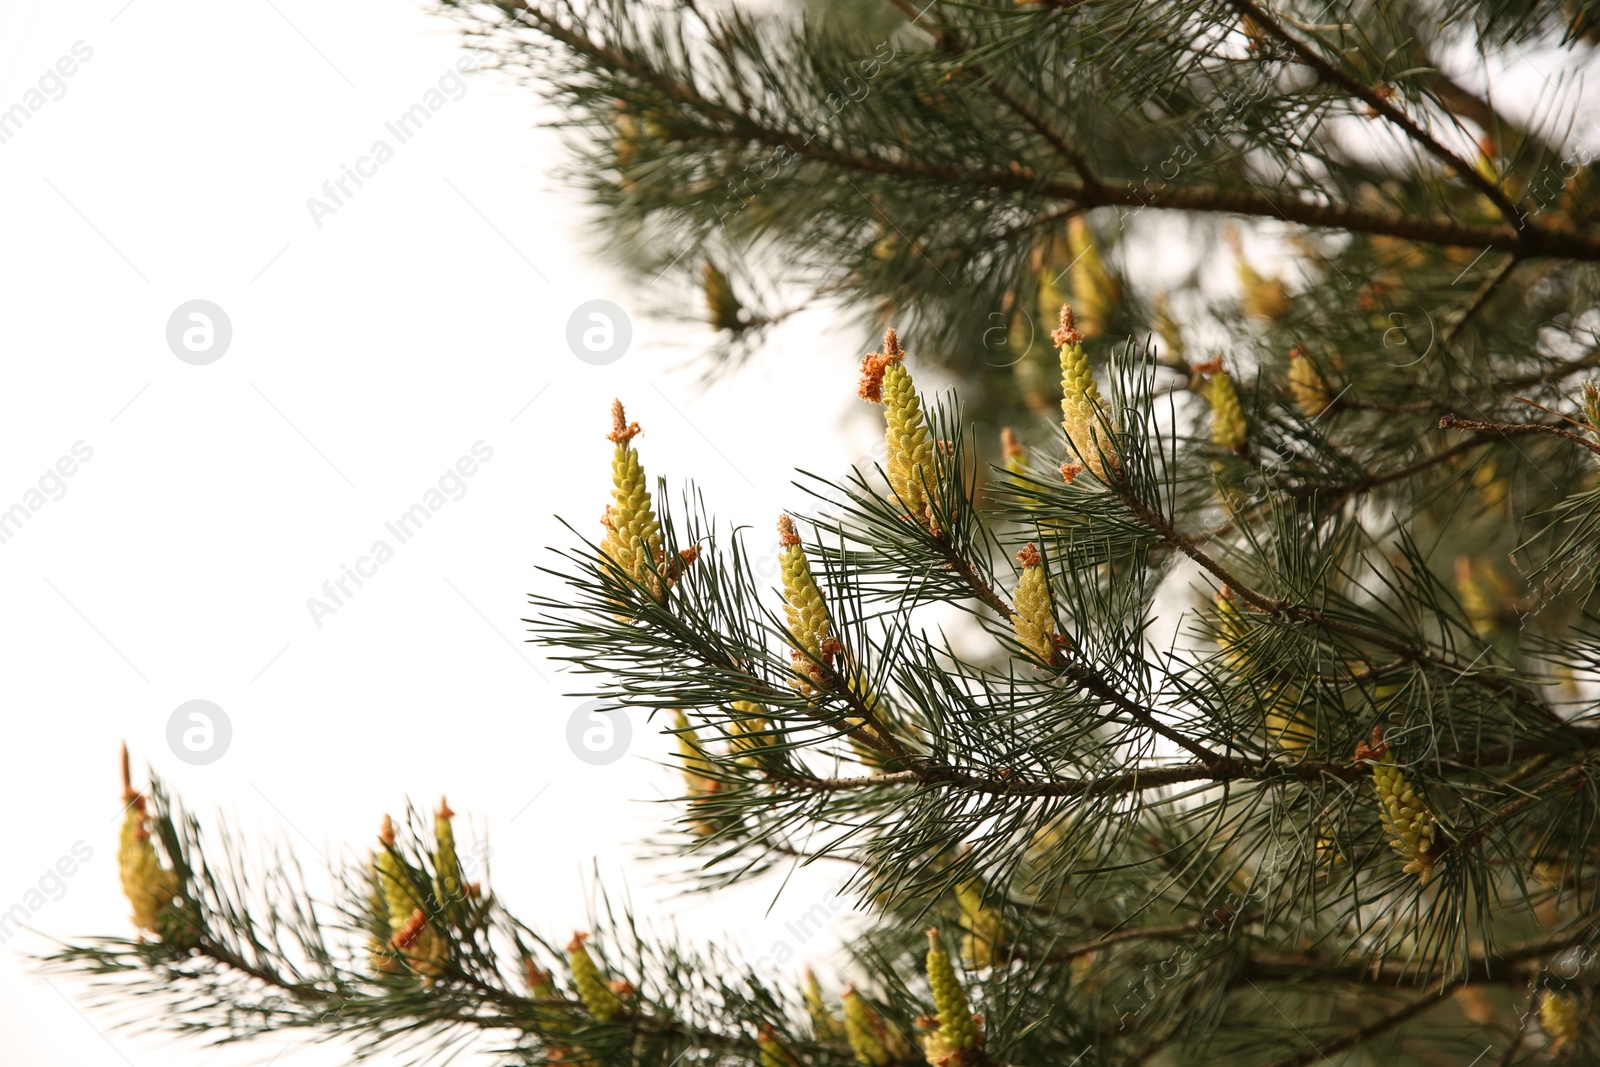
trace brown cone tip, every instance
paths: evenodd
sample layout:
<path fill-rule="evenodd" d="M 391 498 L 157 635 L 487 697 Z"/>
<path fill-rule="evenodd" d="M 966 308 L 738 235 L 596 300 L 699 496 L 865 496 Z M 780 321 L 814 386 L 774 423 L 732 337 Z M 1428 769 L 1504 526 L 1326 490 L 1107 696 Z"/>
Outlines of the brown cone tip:
<path fill-rule="evenodd" d="M 379 834 L 380 842 L 385 845 L 390 846 L 394 845 L 396 837 L 391 817 L 386 813 L 382 821 Z"/>
<path fill-rule="evenodd" d="M 1081 343 L 1084 335 L 1076 328 L 1074 314 L 1070 304 L 1064 303 L 1061 308 L 1058 328 L 1052 332 L 1052 341 L 1059 346 Z"/>
<path fill-rule="evenodd" d="M 905 353 L 899 341 L 897 331 L 892 327 L 888 327 L 885 332 L 883 340 L 883 353 L 886 360 L 891 361 L 898 361 L 903 359 Z"/>
<path fill-rule="evenodd" d="M 638 422 L 627 423 L 624 408 L 620 399 L 614 399 L 611 407 L 612 423 L 612 431 L 607 435 L 607 439 L 620 444 L 627 443 L 641 432 Z"/>
<path fill-rule="evenodd" d="M 436 813 L 436 817 L 446 819 L 453 818 L 456 813 L 450 808 L 444 795 L 441 795 L 440 805 Z"/>
<path fill-rule="evenodd" d="M 589 939 L 590 935 L 586 932 L 575 931 L 572 938 L 566 947 L 566 949 L 569 953 L 578 951 L 583 949 L 586 941 Z"/>
<path fill-rule="evenodd" d="M 1024 456 L 1026 451 L 1013 428 L 1008 426 L 1002 428 L 1000 432 L 1000 439 L 1003 455 L 1007 458 L 1018 458 Z"/>
<path fill-rule="evenodd" d="M 874 403 L 882 403 L 882 382 L 889 360 L 882 353 L 869 353 L 862 358 L 858 395 L 863 400 Z"/>
<path fill-rule="evenodd" d="M 1304 344 L 1298 343 L 1291 347 L 1288 354 L 1288 358 L 1292 361 L 1298 359 L 1304 359 L 1309 357 L 1309 352 Z"/>
<path fill-rule="evenodd" d="M 1086 469 L 1083 463 L 1075 461 L 1061 464 L 1059 469 L 1062 477 L 1065 483 L 1070 484 Z"/>
<path fill-rule="evenodd" d="M 404 926 L 391 937 L 391 946 L 401 950 L 406 950 L 410 948 L 416 943 L 427 924 L 426 915 L 422 908 L 417 908 Z"/>
<path fill-rule="evenodd" d="M 1370 742 L 1366 741 L 1359 742 L 1355 750 L 1353 760 L 1358 761 L 1380 758 L 1388 752 L 1388 746 L 1380 726 L 1373 726 Z"/>
<path fill-rule="evenodd" d="M 882 380 L 889 364 L 903 360 L 904 352 L 894 328 L 890 327 L 885 332 L 882 352 L 866 354 L 862 360 L 858 395 L 864 400 L 875 403 L 882 403 Z"/>
<path fill-rule="evenodd" d="M 132 787 L 131 782 L 130 756 L 126 742 L 122 742 L 120 752 L 120 766 L 123 791 L 122 798 L 125 803 L 135 800 L 139 795 Z"/>
<path fill-rule="evenodd" d="M 1217 593 L 1218 602 L 1231 601 L 1235 598 L 1235 594 L 1230 585 L 1224 584 L 1219 589 Z"/>
<path fill-rule="evenodd" d="M 1018 562 L 1023 568 L 1040 566 L 1043 558 L 1034 544 L 1031 542 L 1015 555 Z"/>
<path fill-rule="evenodd" d="M 792 519 L 788 514 L 783 514 L 778 521 L 779 541 L 781 546 L 785 547 L 801 544 L 801 539 L 797 533 Z"/>

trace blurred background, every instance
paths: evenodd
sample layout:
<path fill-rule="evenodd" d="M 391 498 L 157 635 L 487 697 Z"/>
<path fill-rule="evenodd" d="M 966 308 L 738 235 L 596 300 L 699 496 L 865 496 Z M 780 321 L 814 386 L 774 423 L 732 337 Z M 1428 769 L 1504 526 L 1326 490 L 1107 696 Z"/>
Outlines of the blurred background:
<path fill-rule="evenodd" d="M 774 416 L 805 420 L 807 466 L 837 472 L 873 447 L 873 412 L 854 398 L 856 363 L 874 338 L 813 311 L 791 318 L 741 370 L 703 384 L 709 327 L 666 314 L 599 264 L 604 237 L 553 173 L 564 156 L 535 95 L 490 72 L 458 74 L 465 56 L 455 24 L 393 0 L 321 5 L 272 0 L 233 5 L 118 0 L 84 5 L 0 4 L 0 111 L 21 102 L 29 114 L 0 127 L 0 190 L 8 203 L 0 341 L 8 371 L 0 399 L 0 510 L 24 507 L 0 532 L 6 691 L 3 794 L 9 814 L 0 872 L 0 1059 L 8 1064 L 153 1065 L 346 1063 L 349 1050 L 269 1042 L 221 1050 L 115 1027 L 129 1006 L 97 1007 L 87 986 L 40 977 L 28 959 L 58 937 L 131 932 L 117 878 L 118 742 L 128 741 L 137 778 L 152 766 L 198 815 L 289 846 L 308 870 L 367 849 L 383 814 L 448 796 L 462 829 L 486 834 L 491 885 L 522 917 L 555 931 L 582 925 L 596 872 L 659 922 L 766 954 L 778 943 L 811 953 L 848 929 L 831 871 L 802 871 L 773 909 L 776 880 L 678 901 L 666 867 L 630 860 L 665 821 L 659 798 L 682 792 L 655 727 L 635 721 L 628 751 L 603 766 L 581 761 L 567 745 L 576 685 L 525 639 L 526 594 L 556 585 L 536 568 L 556 562 L 545 546 L 576 543 L 556 515 L 593 537 L 609 493 L 609 401 L 624 398 L 650 475 L 696 480 L 723 517 L 755 527 L 762 546 L 780 507 L 802 503 L 789 484 L 796 453 Z M 208 763 L 189 763 L 168 744 L 174 712 L 195 699 L 220 707 L 232 736 L 216 728 Z M 197 299 L 221 309 L 232 333 L 219 357 L 220 319 L 185 362 L 169 343 L 169 319 Z M 596 299 L 616 305 L 632 332 L 621 353 L 603 345 L 610 323 L 583 319 L 604 352 L 577 354 L 567 339 L 574 311 Z M 357 165 L 372 173 L 328 215 L 306 205 Z M 404 143 L 384 129 L 433 92 L 445 101 Z M 385 528 L 415 505 L 444 502 L 403 544 Z M 786 925 L 821 902 L 835 919 L 800 939 Z M 322 588 L 357 567 L 373 573 L 336 602 Z M 395 149 L 385 162 L 360 163 L 380 138 Z M 381 539 L 395 550 L 384 563 L 362 562 Z"/>

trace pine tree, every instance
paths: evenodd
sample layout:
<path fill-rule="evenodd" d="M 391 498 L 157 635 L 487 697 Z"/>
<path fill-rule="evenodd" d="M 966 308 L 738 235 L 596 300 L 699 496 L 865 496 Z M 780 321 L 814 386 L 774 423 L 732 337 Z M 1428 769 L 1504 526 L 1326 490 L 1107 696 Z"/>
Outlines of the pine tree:
<path fill-rule="evenodd" d="M 777 528 L 710 507 L 659 453 L 642 456 L 621 407 L 594 417 L 595 502 L 612 506 L 594 539 L 558 547 L 560 593 L 534 599 L 533 634 L 616 703 L 667 725 L 683 761 L 674 850 L 705 891 L 823 856 L 848 863 L 867 928 L 831 970 L 769 976 L 720 948 L 660 938 L 607 908 L 571 940 L 510 915 L 489 885 L 463 884 L 450 811 L 386 821 L 368 861 L 337 873 L 343 896 L 314 901 L 286 865 L 264 881 L 153 782 L 144 793 L 125 780 L 122 878 L 139 932 L 66 947 L 52 961 L 159 1002 L 180 1029 L 229 1038 L 301 1028 L 371 1046 L 482 1041 L 516 1063 L 889 1065 L 1593 1063 L 1600 1059 L 1595 997 L 1600 943 L 1600 390 L 1583 380 L 1600 362 L 1600 208 L 1578 114 L 1508 118 L 1474 74 L 1527 51 L 1577 70 L 1600 29 L 1592 4 L 1183 2 L 887 0 L 757 16 L 673 3 L 458 5 L 470 39 L 526 72 L 573 126 L 578 176 L 634 270 L 686 264 L 726 356 L 742 352 L 808 300 L 830 301 L 893 326 L 840 393 L 883 405 L 885 466 L 814 477 Z M 1184 242 L 1228 267 L 1152 289 L 1131 265 Z M 782 590 L 767 589 L 751 558 L 772 549 L 782 561 Z M 958 392 L 919 391 L 923 369 L 956 371 Z M 1270 268 L 1249 251 L 1275 233 L 1286 253 Z"/>

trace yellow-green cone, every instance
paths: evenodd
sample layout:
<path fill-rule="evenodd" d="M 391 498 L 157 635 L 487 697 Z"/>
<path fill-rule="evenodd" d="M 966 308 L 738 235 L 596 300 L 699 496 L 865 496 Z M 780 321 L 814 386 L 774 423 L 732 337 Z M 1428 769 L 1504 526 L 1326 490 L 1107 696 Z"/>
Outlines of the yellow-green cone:
<path fill-rule="evenodd" d="M 986 968 L 994 963 L 996 950 L 1006 943 L 1009 933 L 998 913 L 984 903 L 980 887 L 976 883 L 968 882 L 958 887 L 956 893 L 960 914 L 959 922 L 964 931 L 961 944 L 962 957 L 967 966 L 974 969 Z"/>
<path fill-rule="evenodd" d="M 1542 996 L 1539 1009 L 1540 1028 L 1550 1039 L 1553 1051 L 1560 1051 L 1578 1042 L 1582 1034 L 1582 1015 L 1580 1002 L 1574 995 L 1565 992 L 1546 989 Z"/>
<path fill-rule="evenodd" d="M 1288 315 L 1293 306 L 1282 278 L 1262 276 L 1242 257 L 1237 260 L 1237 270 L 1242 292 L 1242 304 L 1244 312 L 1250 317 L 1268 321 L 1276 321 Z"/>
<path fill-rule="evenodd" d="M 818 1043 L 830 1042 L 846 1037 L 845 1028 L 841 1020 L 830 1011 L 824 998 L 819 982 L 811 969 L 807 967 L 803 988 L 803 997 L 812 1026 L 813 1036 Z"/>
<path fill-rule="evenodd" d="M 391 930 L 400 930 L 410 921 L 414 913 L 421 905 L 402 861 L 393 850 L 396 838 L 391 817 L 385 814 L 380 831 L 380 847 L 377 853 L 376 863 Z"/>
<path fill-rule="evenodd" d="M 797 1067 L 797 1062 L 778 1040 L 770 1026 L 764 1026 L 757 1041 L 760 1063 L 760 1067 Z"/>
<path fill-rule="evenodd" d="M 1582 386 L 1582 394 L 1581 407 L 1591 435 L 1600 442 L 1600 387 L 1592 381 L 1585 381 Z"/>
<path fill-rule="evenodd" d="M 1078 311 L 1083 332 L 1087 337 L 1099 337 L 1106 331 L 1112 313 L 1121 296 L 1121 285 L 1106 270 L 1086 220 L 1081 216 L 1073 216 L 1068 223 L 1068 246 L 1073 258 L 1070 273 L 1073 305 Z"/>
<path fill-rule="evenodd" d="M 457 918 L 469 892 L 463 879 L 453 833 L 452 819 L 455 814 L 450 808 L 442 795 L 440 805 L 435 814 L 435 832 L 436 844 L 434 858 L 436 877 L 436 892 L 446 911 Z"/>
<path fill-rule="evenodd" d="M 377 853 L 375 865 L 388 916 L 390 931 L 389 948 L 414 970 L 430 978 L 441 972 L 441 962 L 448 956 L 448 944 L 428 920 L 424 901 L 419 898 L 411 880 L 407 866 L 394 851 L 395 835 L 391 818 L 386 814 L 380 832 L 380 848 Z"/>
<path fill-rule="evenodd" d="M 1037 270 L 1035 275 L 1037 319 L 1042 324 L 1051 322 L 1058 313 L 1060 308 L 1067 300 L 1059 285 L 1057 280 L 1061 273 L 1052 264 L 1046 263 Z M 1043 249 L 1035 250 L 1035 256 L 1042 256 Z"/>
<path fill-rule="evenodd" d="M 1289 371 L 1287 383 L 1290 395 L 1299 411 L 1308 418 L 1314 418 L 1322 414 L 1331 402 L 1331 395 L 1326 381 L 1302 345 L 1296 345 L 1289 352 Z"/>
<path fill-rule="evenodd" d="M 1003 426 L 1000 436 L 1003 464 L 1007 472 L 1017 476 L 1027 471 L 1027 449 L 1020 441 L 1013 428 Z"/>
<path fill-rule="evenodd" d="M 1514 591 L 1504 576 L 1487 560 L 1474 560 L 1464 555 L 1457 558 L 1455 568 L 1457 594 L 1468 622 L 1479 636 L 1485 640 L 1491 640 L 1519 619 L 1518 608 Z"/>
<path fill-rule="evenodd" d="M 891 328 L 885 332 L 882 352 L 863 357 L 859 394 L 863 399 L 883 404 L 885 419 L 885 471 L 892 490 L 914 520 L 929 526 L 931 520 L 927 493 L 935 484 L 937 470 L 934 459 L 934 447 L 914 384 L 904 365 L 904 354 L 895 331 Z"/>
<path fill-rule="evenodd" d="M 1211 442 L 1220 448 L 1237 453 L 1243 451 L 1247 445 L 1248 423 L 1233 380 L 1226 371 L 1219 370 L 1207 380 L 1205 391 L 1211 408 L 1210 435 Z"/>
<path fill-rule="evenodd" d="M 708 321 L 715 329 L 736 332 L 745 329 L 747 322 L 743 313 L 744 309 L 733 290 L 728 277 L 708 259 L 703 266 L 703 289 L 707 304 Z"/>
<path fill-rule="evenodd" d="M 692 830 L 701 837 L 709 836 L 716 832 L 719 825 L 704 812 L 704 801 L 718 792 L 723 783 L 714 776 L 715 768 L 686 715 L 681 710 L 674 713 L 673 726 L 687 790 Z"/>
<path fill-rule="evenodd" d="M 1062 402 L 1063 427 L 1080 460 L 1103 481 L 1108 481 L 1120 463 L 1105 402 L 1098 391 L 1082 343 L 1083 336 L 1076 327 L 1071 307 L 1064 305 L 1061 310 L 1061 325 L 1053 337 L 1059 345 L 1063 397 Z"/>
<path fill-rule="evenodd" d="M 1315 738 L 1315 727 L 1301 713 L 1287 686 L 1276 684 L 1263 692 L 1262 699 L 1268 708 L 1263 722 L 1270 739 L 1292 755 L 1300 758 Z M 1217 616 L 1216 620 L 1217 638 L 1223 662 L 1231 672 L 1241 677 L 1249 677 L 1254 674 L 1247 644 L 1248 628 L 1231 589 L 1224 585 L 1216 596 Z"/>
<path fill-rule="evenodd" d="M 1185 354 L 1185 345 L 1180 326 L 1171 313 L 1169 299 L 1164 291 L 1157 294 L 1154 301 L 1153 324 L 1155 332 L 1161 339 L 1164 345 L 1163 362 L 1170 364 L 1181 364 Z"/>
<path fill-rule="evenodd" d="M 620 997 L 612 990 L 585 947 L 589 934 L 576 932 L 567 948 L 575 987 L 585 1008 L 592 1017 L 601 1022 L 610 1022 L 623 1012 L 624 1004 Z"/>
<path fill-rule="evenodd" d="M 1216 595 L 1217 620 L 1217 640 L 1224 664 L 1234 673 L 1243 673 L 1249 662 L 1246 642 L 1248 630 L 1232 590 L 1227 586 L 1223 586 Z"/>
<path fill-rule="evenodd" d="M 1424 886 L 1430 881 L 1434 868 L 1434 844 L 1436 820 L 1419 792 L 1394 760 L 1380 728 L 1374 727 L 1370 746 L 1366 741 L 1358 745 L 1354 759 L 1372 761 L 1374 787 L 1380 802 L 1380 815 L 1383 826 L 1391 837 L 1391 847 L 1406 861 L 1403 871 L 1416 874 Z"/>
<path fill-rule="evenodd" d="M 842 998 L 846 1036 L 857 1061 L 863 1067 L 886 1067 L 892 1061 L 884 1039 L 885 1026 L 875 1011 L 850 988 L 843 993 Z"/>
<path fill-rule="evenodd" d="M 662 538 L 642 467 L 631 441 L 640 431 L 637 423 L 627 424 L 621 400 L 614 400 L 612 408 L 613 429 L 607 438 L 616 443 L 612 463 L 613 499 L 602 520 L 606 533 L 600 545 L 601 552 L 624 574 L 642 585 L 651 597 L 660 601 L 664 592 L 661 574 Z"/>
<path fill-rule="evenodd" d="M 802 692 L 811 692 L 823 679 L 817 661 L 830 663 L 838 642 L 834 639 L 826 606 L 812 576 L 808 560 L 791 518 L 784 514 L 779 520 L 780 548 L 780 565 L 788 626 L 796 647 L 791 651 L 797 675 L 792 683 Z"/>
<path fill-rule="evenodd" d="M 734 701 L 730 706 L 734 713 L 729 722 L 730 746 L 739 763 L 748 766 L 759 765 L 770 757 L 775 759 L 776 753 L 768 751 L 780 743 L 772 722 L 765 714 L 765 710 L 761 704 L 751 701 Z"/>
<path fill-rule="evenodd" d="M 394 932 L 389 923 L 387 903 L 383 891 L 383 879 L 375 853 L 369 857 L 368 927 L 368 948 L 373 971 L 381 973 L 395 971 L 398 961 L 390 947 L 390 940 Z"/>
<path fill-rule="evenodd" d="M 124 744 L 121 757 L 125 813 L 119 841 L 118 862 L 121 887 L 132 909 L 132 920 L 138 929 L 154 933 L 161 933 L 161 920 L 170 909 L 179 889 L 176 872 L 163 867 L 151 837 L 145 797 L 132 788 L 128 752 Z"/>
<path fill-rule="evenodd" d="M 941 944 L 937 928 L 930 928 L 927 932 L 929 944 L 926 960 L 927 971 L 939 1026 L 935 1036 L 943 1047 L 952 1053 L 977 1047 L 980 1035 L 968 1004 L 965 990 L 956 974 L 950 957 Z"/>
<path fill-rule="evenodd" d="M 1014 612 L 1011 621 L 1019 643 L 1029 650 L 1040 663 L 1047 665 L 1054 663 L 1056 658 L 1054 623 L 1048 582 L 1038 550 L 1030 543 L 1016 556 L 1023 569 L 1013 599 Z"/>

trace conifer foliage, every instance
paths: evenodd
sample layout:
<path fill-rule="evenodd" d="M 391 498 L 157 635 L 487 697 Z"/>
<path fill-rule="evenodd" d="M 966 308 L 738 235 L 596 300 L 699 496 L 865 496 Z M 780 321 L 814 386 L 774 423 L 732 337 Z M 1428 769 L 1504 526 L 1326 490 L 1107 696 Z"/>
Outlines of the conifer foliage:
<path fill-rule="evenodd" d="M 570 939 L 509 914 L 486 879 L 466 880 L 449 808 L 384 821 L 367 860 L 336 872 L 343 894 L 314 902 L 289 865 L 254 872 L 153 782 L 143 793 L 126 780 L 121 872 L 136 931 L 64 948 L 52 962 L 162 1003 L 181 1029 L 230 1039 L 296 1028 L 442 1052 L 474 1040 L 512 1063 L 831 1065 L 1255 1065 L 1599 1062 L 1600 900 L 1600 395 L 1600 205 L 1581 118 L 1550 102 L 1509 112 L 1485 75 L 1521 52 L 1581 68 L 1598 31 L 1592 7 L 1497 0 L 1267 5 L 1248 0 L 866 3 L 755 15 L 705 4 L 454 4 L 469 33 L 563 108 L 587 187 L 617 247 L 645 274 L 683 262 L 728 355 L 819 300 L 883 321 L 882 343 L 837 383 L 882 411 L 885 461 L 871 469 L 803 475 L 786 515 L 746 517 L 702 496 L 615 406 L 595 415 L 593 462 L 606 519 L 556 549 L 559 593 L 534 597 L 533 634 L 599 695 L 674 734 L 683 778 L 668 861 L 706 891 L 813 860 L 846 864 L 863 926 L 840 959 L 772 976 L 721 948 L 680 943 L 606 907 Z M 1185 242 L 1227 266 L 1147 285 L 1132 265 Z M 923 369 L 954 371 L 956 391 L 919 390 Z M 778 560 L 777 589 L 755 564 Z"/>

